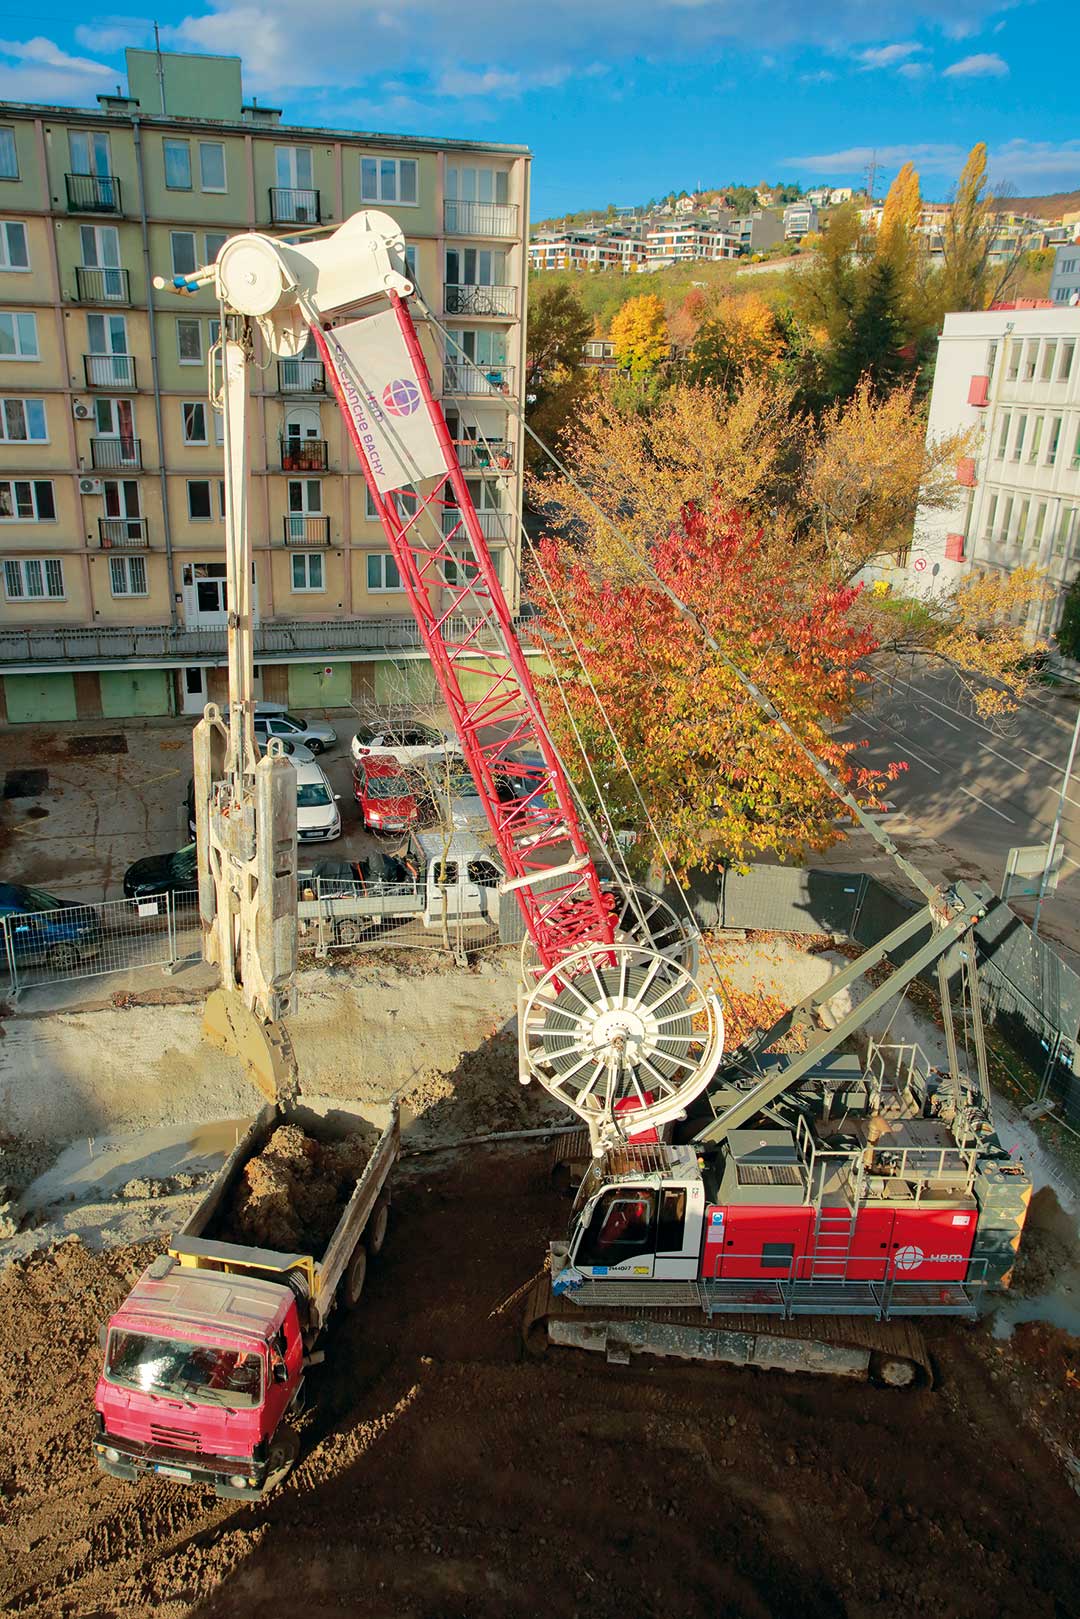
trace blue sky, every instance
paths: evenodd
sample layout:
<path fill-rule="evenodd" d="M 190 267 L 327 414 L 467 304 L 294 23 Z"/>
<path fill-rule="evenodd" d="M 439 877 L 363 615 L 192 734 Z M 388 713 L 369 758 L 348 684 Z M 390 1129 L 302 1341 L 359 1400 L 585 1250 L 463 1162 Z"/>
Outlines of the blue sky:
<path fill-rule="evenodd" d="M 1074 66 L 1080 39 L 1075 0 L 674 0 L 323 0 L 306 11 L 292 0 L 180 0 L 161 31 L 165 48 L 229 52 L 243 56 L 245 88 L 298 122 L 524 143 L 535 151 L 533 217 L 740 179 L 857 182 L 874 151 L 887 180 L 908 156 L 919 166 L 926 197 L 945 198 L 972 143 L 988 141 L 991 176 L 1021 195 L 1080 187 L 1080 123 Z M 46 0 L 28 28 L 24 12 L 0 9 L 0 97 L 88 105 L 123 76 L 123 46 L 152 43 L 151 19 L 110 11 L 94 18 L 64 0 Z"/>

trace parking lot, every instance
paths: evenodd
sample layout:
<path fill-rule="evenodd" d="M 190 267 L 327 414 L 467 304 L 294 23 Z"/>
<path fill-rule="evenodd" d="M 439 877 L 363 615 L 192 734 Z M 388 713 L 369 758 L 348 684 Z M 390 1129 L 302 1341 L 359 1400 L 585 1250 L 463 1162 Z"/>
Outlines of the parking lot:
<path fill-rule="evenodd" d="M 184 801 L 192 769 L 192 718 L 161 720 L 118 720 L 45 727 L 23 726 L 0 731 L 0 780 L 3 784 L 0 830 L 4 877 L 9 881 L 40 886 L 62 898 L 93 902 L 121 897 L 124 872 L 138 858 L 174 850 L 190 842 Z M 301 866 L 324 856 L 356 861 L 382 844 L 363 829 L 353 793 L 349 745 L 356 723 L 352 712 L 308 711 L 306 717 L 329 720 L 338 735 L 338 744 L 319 759 L 340 799 L 343 836 L 332 843 L 300 845 Z"/>

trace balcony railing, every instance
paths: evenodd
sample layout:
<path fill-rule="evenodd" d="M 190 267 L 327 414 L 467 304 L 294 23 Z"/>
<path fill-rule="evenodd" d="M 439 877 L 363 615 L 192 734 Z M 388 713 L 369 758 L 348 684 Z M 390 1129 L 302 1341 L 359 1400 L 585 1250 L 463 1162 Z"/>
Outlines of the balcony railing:
<path fill-rule="evenodd" d="M 301 514 L 286 514 L 283 520 L 285 545 L 292 547 L 328 547 L 330 543 L 330 516 Z"/>
<path fill-rule="evenodd" d="M 444 228 L 448 233 L 494 237 L 516 236 L 518 232 L 518 206 L 514 204 L 501 204 L 445 199 L 444 204 Z"/>
<path fill-rule="evenodd" d="M 458 359 L 446 361 L 444 365 L 444 392 L 471 396 L 488 395 L 505 395 L 510 392 L 513 382 L 513 367 L 502 364 L 487 364 Z"/>
<path fill-rule="evenodd" d="M 312 359 L 295 358 L 278 360 L 278 384 L 280 392 L 299 393 L 323 393 L 327 392 L 324 368 L 322 361 Z"/>
<path fill-rule="evenodd" d="M 72 212 L 90 212 L 116 214 L 121 213 L 121 182 L 114 176 L 68 173 L 66 179 L 68 210 Z"/>
<path fill-rule="evenodd" d="M 479 511 L 477 515 L 481 531 L 485 538 L 491 540 L 506 540 L 509 532 L 509 514 L 499 511 Z M 443 509 L 441 516 L 442 533 L 444 538 L 453 537 L 467 538 L 460 511 L 456 508 Z"/>
<path fill-rule="evenodd" d="M 147 522 L 145 518 L 106 518 L 98 519 L 99 533 L 99 545 L 102 550 L 110 549 L 141 550 L 148 548 Z"/>
<path fill-rule="evenodd" d="M 92 469 L 99 470 L 139 469 L 142 465 L 141 439 L 119 436 L 117 437 L 92 437 L 90 441 L 92 462 Z"/>
<path fill-rule="evenodd" d="M 517 290 L 514 286 L 498 285 L 444 284 L 444 310 L 448 314 L 486 315 L 511 318 L 515 315 Z"/>
<path fill-rule="evenodd" d="M 463 470 L 484 470 L 512 471 L 515 464 L 515 450 L 513 444 L 499 440 L 486 439 L 483 443 L 472 440 L 454 440 L 458 462 Z"/>
<path fill-rule="evenodd" d="M 281 468 L 282 472 L 302 473 L 323 472 L 327 470 L 328 460 L 328 446 L 326 440 L 311 438 L 297 438 L 283 437 L 280 442 L 281 458 Z"/>
<path fill-rule="evenodd" d="M 129 273 L 126 269 L 114 267 L 101 268 L 78 266 L 76 270 L 76 293 L 80 303 L 113 303 L 128 304 L 130 300 L 130 290 Z"/>
<path fill-rule="evenodd" d="M 271 222 L 276 223 L 292 223 L 308 225 L 318 224 L 321 218 L 319 189 L 272 187 L 269 189 Z"/>
<path fill-rule="evenodd" d="M 117 388 L 124 390 L 134 390 L 136 386 L 136 364 L 134 356 L 123 354 L 84 354 L 85 379 L 88 387 Z"/>

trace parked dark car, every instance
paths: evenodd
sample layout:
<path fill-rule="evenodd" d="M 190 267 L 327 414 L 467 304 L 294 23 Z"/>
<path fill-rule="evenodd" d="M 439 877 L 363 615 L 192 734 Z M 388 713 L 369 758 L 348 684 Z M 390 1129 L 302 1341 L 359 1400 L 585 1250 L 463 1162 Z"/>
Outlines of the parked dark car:
<path fill-rule="evenodd" d="M 102 932 L 100 916 L 93 906 L 62 899 L 42 889 L 0 882 L 0 916 L 17 961 L 30 964 L 46 964 L 57 970 L 68 970 L 97 954 L 101 948 Z"/>
<path fill-rule="evenodd" d="M 144 899 L 161 897 L 168 893 L 193 890 L 198 884 L 197 845 L 192 843 L 179 850 L 143 858 L 133 863 L 125 872 L 123 884 L 125 898 Z"/>

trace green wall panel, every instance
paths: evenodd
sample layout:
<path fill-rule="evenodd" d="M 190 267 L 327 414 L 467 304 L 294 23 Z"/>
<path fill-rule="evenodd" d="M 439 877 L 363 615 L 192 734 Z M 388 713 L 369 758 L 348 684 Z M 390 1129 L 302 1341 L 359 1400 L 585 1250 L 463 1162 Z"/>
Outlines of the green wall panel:
<path fill-rule="evenodd" d="M 5 689 L 8 720 L 12 723 L 71 721 L 76 719 L 77 712 L 74 679 L 71 674 L 9 675 L 5 677 Z"/>
<path fill-rule="evenodd" d="M 145 717 L 169 714 L 169 672 L 159 669 L 138 669 L 134 670 L 109 670 L 100 672 L 101 707 L 103 718 Z"/>
<path fill-rule="evenodd" d="M 289 666 L 288 677 L 289 706 L 297 709 L 350 707 L 352 694 L 350 662 L 345 660 L 331 663 L 295 665 Z"/>

